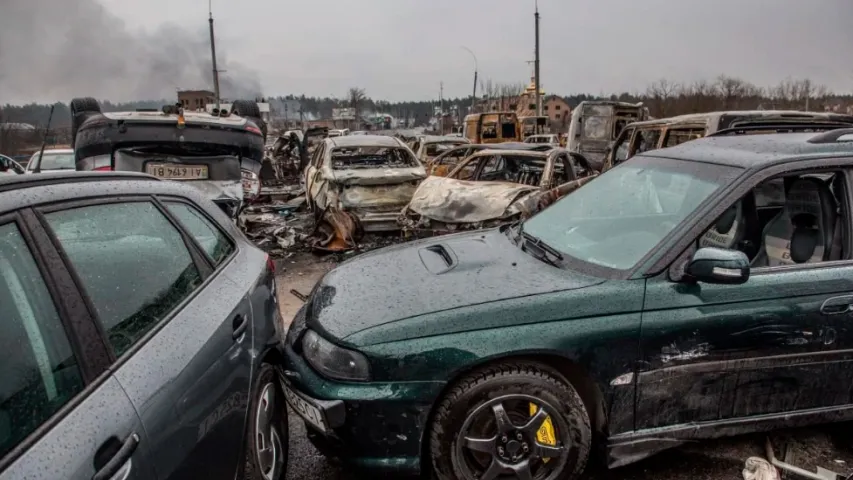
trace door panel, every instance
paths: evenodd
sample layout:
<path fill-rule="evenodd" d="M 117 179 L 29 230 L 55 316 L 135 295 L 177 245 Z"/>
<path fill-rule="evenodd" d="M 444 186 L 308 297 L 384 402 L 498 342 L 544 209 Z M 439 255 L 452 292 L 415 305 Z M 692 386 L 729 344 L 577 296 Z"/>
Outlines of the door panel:
<path fill-rule="evenodd" d="M 252 330 L 248 328 L 234 339 L 234 330 L 252 319 L 248 300 L 238 286 L 220 274 L 172 319 L 167 322 L 159 333 L 146 344 L 115 373 L 138 410 L 152 441 L 151 457 L 156 463 L 159 479 L 233 479 L 239 464 L 245 432 L 245 418 L 248 401 L 251 370 Z"/>
<path fill-rule="evenodd" d="M 119 461 L 120 473 L 129 470 L 126 480 L 149 480 L 155 477 L 147 453 L 150 443 L 132 405 L 116 379 L 110 376 L 91 394 L 72 410 L 54 427 L 0 474 L 0 480 L 54 480 L 58 479 L 91 480 L 97 471 L 95 465 L 101 466 L 112 457 L 111 453 L 116 451 L 115 446 L 124 444 L 127 440 L 130 449 L 129 462 Z M 134 448 L 128 438 L 135 433 L 139 440 Z M 99 450 L 109 453 L 98 454 Z"/>
<path fill-rule="evenodd" d="M 638 376 L 637 429 L 849 404 L 853 377 L 853 317 L 849 312 L 833 315 L 821 314 L 821 307 L 829 298 L 853 294 L 853 266 L 824 267 L 802 270 L 756 272 L 744 285 L 722 285 L 673 283 L 662 276 L 649 280 L 643 317 L 641 353 L 644 367 Z"/>

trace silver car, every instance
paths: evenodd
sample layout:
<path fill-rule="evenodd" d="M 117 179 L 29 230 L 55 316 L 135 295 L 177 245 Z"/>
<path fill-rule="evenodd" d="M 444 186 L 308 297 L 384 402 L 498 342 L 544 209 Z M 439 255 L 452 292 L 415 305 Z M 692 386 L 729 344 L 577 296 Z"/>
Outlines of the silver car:
<path fill-rule="evenodd" d="M 279 355 L 275 349 L 282 329 L 275 293 L 274 264 L 267 255 L 251 245 L 223 212 L 194 187 L 141 174 L 118 172 L 77 172 L 0 176 L 0 345 L 0 480 L 38 479 L 159 479 L 276 480 L 284 477 L 288 438 L 286 409 L 280 383 Z"/>

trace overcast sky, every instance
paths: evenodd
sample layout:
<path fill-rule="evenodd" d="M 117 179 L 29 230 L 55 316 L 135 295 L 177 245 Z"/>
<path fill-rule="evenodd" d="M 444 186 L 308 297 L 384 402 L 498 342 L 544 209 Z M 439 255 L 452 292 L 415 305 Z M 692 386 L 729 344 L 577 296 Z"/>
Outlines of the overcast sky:
<path fill-rule="evenodd" d="M 297 94 L 343 97 L 350 86 L 363 87 L 369 96 L 393 101 L 437 98 L 442 80 L 446 98 L 471 94 L 474 60 L 461 46 L 469 47 L 478 56 L 480 76 L 499 82 L 523 82 L 531 78 L 534 40 L 533 0 L 213 0 L 218 49 L 225 65 L 223 94 L 232 96 L 260 89 L 264 95 Z M 647 84 L 661 77 L 678 81 L 712 79 L 721 73 L 742 77 L 764 87 L 788 77 L 807 77 L 836 91 L 853 91 L 853 0 L 540 0 L 542 85 L 550 93 L 603 93 L 644 90 Z M 0 0 L 0 103 L 70 99 L 81 94 L 117 100 L 173 96 L 176 88 L 210 88 L 207 42 L 207 0 Z"/>

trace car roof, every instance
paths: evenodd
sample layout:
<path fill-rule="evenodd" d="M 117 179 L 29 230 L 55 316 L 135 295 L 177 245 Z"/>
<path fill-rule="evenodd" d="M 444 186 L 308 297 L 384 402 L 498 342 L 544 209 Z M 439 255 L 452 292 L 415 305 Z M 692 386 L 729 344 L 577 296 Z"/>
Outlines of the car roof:
<path fill-rule="evenodd" d="M 853 156 L 853 142 L 832 140 L 833 137 L 844 135 L 853 136 L 853 129 L 839 129 L 821 133 L 777 133 L 750 135 L 712 136 L 689 141 L 673 147 L 644 152 L 638 155 L 663 158 L 667 158 L 725 165 L 743 168 L 761 168 L 774 164 L 815 158 Z"/>
<path fill-rule="evenodd" d="M 462 137 L 453 136 L 437 135 L 423 135 L 418 139 L 423 143 L 440 143 L 444 142 L 465 143 L 470 143 L 470 141 Z"/>
<path fill-rule="evenodd" d="M 70 154 L 74 153 L 74 149 L 47 149 L 47 147 L 44 151 L 44 154 Z M 31 157 L 40 155 L 40 151 L 35 151 Z"/>
<path fill-rule="evenodd" d="M 829 112 L 808 112 L 792 110 L 735 110 L 733 111 L 720 111 L 688 114 L 670 117 L 633 122 L 627 125 L 636 127 L 687 124 L 706 124 L 727 115 L 759 119 L 768 117 L 779 118 L 790 121 L 799 120 L 803 121 L 818 120 L 844 120 L 849 121 L 853 120 L 853 116 L 846 115 Z"/>
<path fill-rule="evenodd" d="M 331 143 L 333 147 L 348 147 L 369 146 L 392 147 L 402 147 L 401 141 L 391 136 L 383 135 L 349 135 L 331 138 L 327 138 L 326 141 Z"/>
<path fill-rule="evenodd" d="M 490 148 L 475 152 L 470 156 L 484 156 L 497 154 L 506 155 L 512 155 L 547 158 L 553 150 L 543 151 L 530 150 L 512 149 L 490 149 Z"/>

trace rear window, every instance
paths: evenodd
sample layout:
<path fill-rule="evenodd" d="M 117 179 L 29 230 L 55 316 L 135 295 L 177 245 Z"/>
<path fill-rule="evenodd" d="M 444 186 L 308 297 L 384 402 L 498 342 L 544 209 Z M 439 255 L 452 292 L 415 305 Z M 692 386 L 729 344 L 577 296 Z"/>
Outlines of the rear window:
<path fill-rule="evenodd" d="M 338 147 L 331 150 L 331 163 L 333 169 L 374 168 L 394 168 L 415 167 L 419 166 L 419 162 L 415 158 L 407 149 L 396 147 L 360 146 L 362 147 Z"/>
<path fill-rule="evenodd" d="M 426 155 L 430 157 L 434 157 L 439 155 L 452 149 L 466 142 L 454 142 L 431 143 L 426 144 Z"/>

